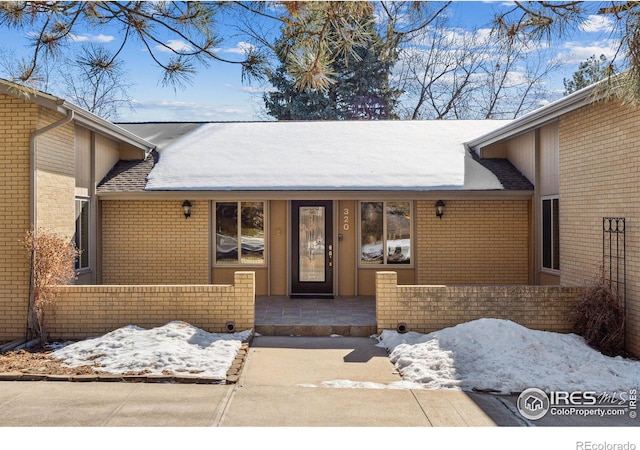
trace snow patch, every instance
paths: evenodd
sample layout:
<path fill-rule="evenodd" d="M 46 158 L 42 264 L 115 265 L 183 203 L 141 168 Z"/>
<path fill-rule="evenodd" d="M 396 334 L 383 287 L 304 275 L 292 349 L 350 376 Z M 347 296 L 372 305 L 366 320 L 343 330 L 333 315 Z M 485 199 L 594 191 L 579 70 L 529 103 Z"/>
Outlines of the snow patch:
<path fill-rule="evenodd" d="M 577 391 L 620 392 L 639 387 L 640 377 L 640 362 L 619 357 L 614 358 L 603 355 L 586 344 L 583 338 L 574 334 L 565 334 L 532 330 L 507 320 L 484 318 L 426 334 L 411 332 L 404 334 L 385 329 L 379 337 L 379 346 L 386 348 L 390 353 L 390 359 L 406 381 L 418 383 L 429 389 L 491 390 L 504 394 L 519 392 L 531 387 L 536 387 L 546 391 Z"/>
<path fill-rule="evenodd" d="M 98 369 L 107 373 L 119 374 L 143 372 L 153 375 L 171 374 L 183 376 L 205 377 L 223 380 L 243 341 L 249 338 L 251 334 L 250 330 L 228 334 L 209 333 L 182 321 L 173 321 L 163 326 L 147 330 L 134 325 L 126 326 L 99 337 L 74 343 L 54 351 L 51 356 L 61 359 L 69 366 L 96 365 Z"/>

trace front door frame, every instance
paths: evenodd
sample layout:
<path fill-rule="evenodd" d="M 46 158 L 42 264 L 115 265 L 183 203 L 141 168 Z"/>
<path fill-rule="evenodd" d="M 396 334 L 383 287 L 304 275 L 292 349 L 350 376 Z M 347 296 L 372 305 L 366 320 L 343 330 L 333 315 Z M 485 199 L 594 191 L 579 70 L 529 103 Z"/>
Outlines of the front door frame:
<path fill-rule="evenodd" d="M 331 200 L 290 200 L 289 205 L 289 227 L 290 233 L 288 257 L 288 265 L 289 279 L 288 288 L 290 297 L 315 297 L 334 298 L 335 292 L 337 249 L 334 240 L 334 214 L 335 202 Z M 324 207 L 325 211 L 324 236 L 322 237 L 324 242 L 324 280 L 318 281 L 300 281 L 300 272 L 299 263 L 300 259 L 299 244 L 300 228 L 299 221 L 300 207 L 315 207 Z"/>

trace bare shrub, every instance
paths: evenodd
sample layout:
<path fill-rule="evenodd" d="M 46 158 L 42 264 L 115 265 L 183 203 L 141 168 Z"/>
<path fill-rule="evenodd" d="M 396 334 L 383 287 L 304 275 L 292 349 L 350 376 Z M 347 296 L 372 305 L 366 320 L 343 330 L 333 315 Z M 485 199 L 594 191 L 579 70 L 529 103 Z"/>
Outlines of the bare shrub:
<path fill-rule="evenodd" d="M 47 305 L 54 303 L 57 294 L 53 286 L 69 284 L 75 279 L 74 263 L 79 254 L 72 241 L 61 237 L 56 234 L 40 229 L 36 232 L 32 230 L 26 233 L 25 246 L 29 252 L 31 269 L 31 290 L 29 302 L 28 328 L 42 343 L 46 342 L 47 336 L 45 317 L 45 309 Z"/>
<path fill-rule="evenodd" d="M 624 349 L 625 317 L 624 307 L 615 289 L 602 277 L 599 282 L 587 288 L 572 311 L 571 318 L 574 332 L 582 336 L 588 344 L 608 356 L 622 355 Z"/>

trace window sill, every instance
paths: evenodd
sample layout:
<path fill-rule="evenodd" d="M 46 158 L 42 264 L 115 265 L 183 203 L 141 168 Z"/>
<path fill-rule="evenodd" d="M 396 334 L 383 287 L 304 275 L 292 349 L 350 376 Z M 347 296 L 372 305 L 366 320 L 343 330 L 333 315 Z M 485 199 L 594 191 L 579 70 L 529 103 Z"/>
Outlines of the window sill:
<path fill-rule="evenodd" d="M 543 273 L 556 276 L 560 276 L 561 273 L 560 270 L 551 269 L 547 268 L 542 268 L 541 267 L 540 272 Z"/>
<path fill-rule="evenodd" d="M 216 264 L 211 266 L 212 269 L 222 269 L 226 268 L 233 269 L 246 269 L 267 268 L 267 265 L 263 264 L 264 265 L 238 264 Z"/>
<path fill-rule="evenodd" d="M 75 272 L 75 277 L 87 274 L 91 274 L 92 272 L 91 268 L 86 268 L 82 269 L 76 269 Z"/>

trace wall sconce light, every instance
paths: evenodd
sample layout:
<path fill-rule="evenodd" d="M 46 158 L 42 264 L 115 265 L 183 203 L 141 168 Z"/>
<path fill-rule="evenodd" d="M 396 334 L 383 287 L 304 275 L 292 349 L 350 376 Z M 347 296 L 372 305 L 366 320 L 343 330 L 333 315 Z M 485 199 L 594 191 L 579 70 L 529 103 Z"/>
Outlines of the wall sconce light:
<path fill-rule="evenodd" d="M 435 205 L 436 214 L 436 218 L 437 217 L 441 219 L 443 215 L 445 204 L 442 200 L 438 200 Z"/>
<path fill-rule="evenodd" d="M 184 213 L 185 219 L 188 219 L 191 215 L 191 203 L 187 200 L 185 200 L 182 205 L 182 206 Z"/>

